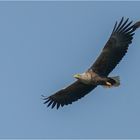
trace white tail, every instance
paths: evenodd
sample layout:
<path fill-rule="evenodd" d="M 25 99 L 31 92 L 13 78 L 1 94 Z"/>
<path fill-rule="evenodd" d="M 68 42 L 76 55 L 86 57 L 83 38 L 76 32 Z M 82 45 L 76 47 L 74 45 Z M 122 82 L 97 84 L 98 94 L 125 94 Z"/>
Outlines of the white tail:
<path fill-rule="evenodd" d="M 114 76 L 116 77 L 109 77 L 114 80 L 115 80 L 116 83 L 112 86 L 117 87 L 120 85 L 120 77 L 118 76 Z"/>

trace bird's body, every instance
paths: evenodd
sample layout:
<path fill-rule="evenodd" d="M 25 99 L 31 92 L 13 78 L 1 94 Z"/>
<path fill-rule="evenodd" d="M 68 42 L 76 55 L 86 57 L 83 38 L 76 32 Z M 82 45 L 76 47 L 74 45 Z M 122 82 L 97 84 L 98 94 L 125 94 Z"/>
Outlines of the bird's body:
<path fill-rule="evenodd" d="M 88 85 L 94 85 L 92 86 L 100 85 L 106 87 L 118 86 L 120 85 L 119 80 L 119 79 L 117 81 L 117 77 L 120 78 L 117 76 L 115 80 L 115 77 L 108 77 L 102 76 L 96 73 L 91 69 L 81 74 L 77 74 L 73 76 L 81 82 Z"/>
<path fill-rule="evenodd" d="M 117 87 L 120 85 L 120 81 L 118 76 L 114 77 L 108 77 L 109 74 L 116 66 L 121 60 L 126 53 L 130 44 L 132 43 L 133 36 L 136 29 L 140 27 L 140 21 L 139 21 L 132 25 L 132 21 L 128 22 L 129 18 L 124 21 L 123 17 L 119 23 L 116 22 L 113 30 L 109 39 L 105 45 L 100 55 L 99 56 L 89 69 L 85 72 L 81 74 L 77 74 L 74 76 L 77 80 L 66 88 L 60 90 L 52 95 L 48 97 L 44 97 L 43 99 L 45 100 L 44 104 L 48 103 L 48 107 L 51 105 L 52 108 L 57 107 L 57 110 L 61 105 L 62 107 L 65 105 L 72 104 L 72 102 L 76 101 L 86 95 L 98 86 L 100 85 L 106 87 Z"/>
<path fill-rule="evenodd" d="M 78 74 L 74 75 L 74 78 L 78 79 L 80 81 L 85 84 L 90 84 L 94 85 L 99 84 L 98 82 L 100 77 L 99 76 L 99 75 L 91 70 L 89 70 L 81 74 Z"/>

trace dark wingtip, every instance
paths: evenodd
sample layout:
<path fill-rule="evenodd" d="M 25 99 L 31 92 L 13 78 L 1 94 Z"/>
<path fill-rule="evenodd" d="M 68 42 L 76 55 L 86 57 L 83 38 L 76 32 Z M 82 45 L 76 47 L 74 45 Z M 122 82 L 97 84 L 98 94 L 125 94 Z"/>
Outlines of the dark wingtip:
<path fill-rule="evenodd" d="M 57 111 L 59 109 L 60 105 L 60 103 L 57 103 Z"/>
<path fill-rule="evenodd" d="M 60 109 L 59 108 L 61 104 L 55 101 L 50 97 L 47 97 L 43 95 L 41 95 L 42 99 L 42 100 L 46 100 L 42 103 L 45 104 L 47 104 L 47 107 L 50 107 L 50 105 L 52 110 L 56 105 L 56 109 Z"/>
<path fill-rule="evenodd" d="M 51 99 L 46 99 L 46 102 L 45 100 L 44 104 L 48 103 Z"/>
<path fill-rule="evenodd" d="M 117 22 L 116 20 L 112 33 L 115 32 L 117 26 Z"/>
<path fill-rule="evenodd" d="M 140 28 L 140 21 L 136 22 L 133 26 L 134 30 L 137 30 L 135 29 Z"/>
<path fill-rule="evenodd" d="M 41 95 L 41 99 L 44 100 L 46 100 L 50 98 L 47 96 Z"/>
<path fill-rule="evenodd" d="M 47 106 L 48 107 L 53 103 L 53 99 L 52 101 L 51 99 Z"/>
<path fill-rule="evenodd" d="M 120 21 L 119 24 L 116 23 L 113 30 L 113 34 L 115 32 L 123 33 L 126 33 L 130 31 L 131 32 L 135 31 L 136 29 L 140 27 L 140 21 L 135 23 L 136 24 L 132 25 L 133 21 L 128 22 L 129 20 L 129 18 L 126 18 L 125 20 L 124 16 L 123 16 Z"/>
<path fill-rule="evenodd" d="M 122 17 L 118 25 L 115 30 L 115 32 L 117 32 L 122 24 L 124 19 L 123 17 Z"/>
<path fill-rule="evenodd" d="M 55 107 L 56 103 L 54 100 L 51 108 L 53 109 Z"/>

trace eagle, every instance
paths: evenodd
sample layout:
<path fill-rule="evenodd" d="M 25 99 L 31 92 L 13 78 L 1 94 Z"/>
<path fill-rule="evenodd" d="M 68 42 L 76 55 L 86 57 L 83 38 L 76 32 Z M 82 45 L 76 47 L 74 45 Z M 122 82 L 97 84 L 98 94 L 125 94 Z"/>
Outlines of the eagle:
<path fill-rule="evenodd" d="M 74 75 L 74 77 L 77 80 L 70 85 L 58 91 L 49 97 L 43 96 L 44 104 L 47 104 L 47 107 L 51 106 L 51 108 L 52 108 L 56 107 L 57 109 L 61 106 L 62 108 L 64 105 L 68 105 L 71 104 L 79 99 L 80 99 L 89 93 L 98 86 L 102 86 L 108 88 L 114 87 L 118 87 L 120 84 L 120 80 L 119 76 L 110 77 L 108 76 L 109 74 L 116 66 L 121 60 L 126 53 L 130 44 L 132 43 L 132 40 L 135 33 L 134 32 L 136 29 L 140 27 L 140 21 L 133 23 L 133 21 L 129 21 L 129 18 L 126 19 L 125 20 L 123 16 L 120 21 L 115 23 L 113 30 L 107 42 L 102 50 L 101 54 L 98 56 L 96 60 L 88 70 L 83 73 Z"/>

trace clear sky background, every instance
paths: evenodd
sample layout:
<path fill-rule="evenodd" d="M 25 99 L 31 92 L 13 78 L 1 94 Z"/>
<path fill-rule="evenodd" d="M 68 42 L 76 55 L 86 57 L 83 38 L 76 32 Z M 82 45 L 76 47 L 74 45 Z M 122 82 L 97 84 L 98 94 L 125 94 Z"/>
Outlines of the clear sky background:
<path fill-rule="evenodd" d="M 0 2 L 0 138 L 140 138 L 140 87 L 139 76 L 140 68 L 140 30 L 137 30 L 136 34 L 127 54 L 120 64 L 110 75 L 119 75 L 121 78 L 121 85 L 119 88 L 105 89 L 101 87 L 98 87 L 84 98 L 70 105 L 58 110 L 54 109 L 46 108 L 41 99 L 41 95 L 50 95 L 74 81 L 73 75 L 76 73 L 83 72 L 90 66 L 99 54 L 109 37 L 116 20 L 120 20 L 122 16 L 127 17 L 135 21 L 140 20 L 140 2 Z"/>

